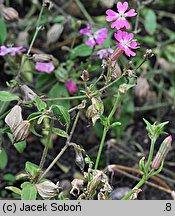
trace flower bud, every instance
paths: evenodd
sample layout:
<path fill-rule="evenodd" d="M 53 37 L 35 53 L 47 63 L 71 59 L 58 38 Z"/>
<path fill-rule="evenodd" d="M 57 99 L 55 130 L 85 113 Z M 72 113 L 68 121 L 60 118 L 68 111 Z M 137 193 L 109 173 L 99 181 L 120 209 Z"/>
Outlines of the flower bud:
<path fill-rule="evenodd" d="M 58 195 L 59 191 L 59 182 L 57 182 L 56 186 L 53 182 L 49 181 L 46 181 L 35 185 L 37 189 L 40 196 L 44 199 L 49 199 L 53 198 Z"/>
<path fill-rule="evenodd" d="M 14 142 L 17 142 L 22 141 L 26 139 L 30 131 L 30 122 L 26 120 L 24 121 L 23 121 L 14 129 L 13 134 Z"/>
<path fill-rule="evenodd" d="M 158 151 L 151 165 L 152 169 L 158 169 L 161 165 L 162 161 L 166 158 L 167 153 L 170 151 L 171 147 L 172 140 L 172 136 L 171 135 L 169 136 L 162 142 Z"/>
<path fill-rule="evenodd" d="M 47 43 L 53 43 L 57 42 L 57 41 L 60 37 L 61 33 L 62 35 L 63 29 L 64 29 L 62 24 L 54 24 L 47 33 Z"/>
<path fill-rule="evenodd" d="M 12 131 L 23 121 L 21 111 L 22 113 L 22 110 L 20 106 L 16 105 L 11 109 L 11 110 L 9 114 L 7 115 L 5 119 L 5 123 L 9 126 Z"/>
<path fill-rule="evenodd" d="M 82 73 L 82 77 L 81 75 L 82 80 L 86 82 L 87 81 L 89 80 L 89 72 L 86 70 L 85 69 Z"/>
<path fill-rule="evenodd" d="M 53 60 L 53 56 L 48 54 L 34 54 L 32 57 L 32 59 L 36 62 L 51 62 Z"/>
<path fill-rule="evenodd" d="M 8 21 L 12 22 L 17 20 L 19 19 L 19 15 L 18 13 L 14 8 L 10 7 L 5 7 L 4 5 L 0 5 L 0 13 L 5 20 Z"/>

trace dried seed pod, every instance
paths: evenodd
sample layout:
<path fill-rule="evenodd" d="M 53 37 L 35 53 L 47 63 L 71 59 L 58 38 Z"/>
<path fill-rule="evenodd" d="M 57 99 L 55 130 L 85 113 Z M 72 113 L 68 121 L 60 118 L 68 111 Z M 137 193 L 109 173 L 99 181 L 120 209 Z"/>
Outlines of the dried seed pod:
<path fill-rule="evenodd" d="M 54 184 L 54 183 L 50 181 L 46 181 L 35 185 L 37 189 L 40 196 L 44 199 L 49 199 L 53 198 L 58 195 L 60 187 L 59 186 L 59 182 L 56 183 L 58 184 Z"/>
<path fill-rule="evenodd" d="M 144 78 L 143 77 L 139 77 L 137 80 L 137 84 L 134 89 L 134 93 L 136 97 L 137 96 L 140 100 L 142 100 L 147 97 L 148 93 L 148 92 L 150 88 L 148 81 Z"/>
<path fill-rule="evenodd" d="M 12 21 L 17 21 L 19 19 L 19 15 L 18 13 L 14 8 L 10 7 L 6 7 L 3 5 L 1 5 L 0 9 L 0 13 L 5 20 L 7 21 L 14 22 Z"/>
<path fill-rule="evenodd" d="M 53 2 L 50 0 L 43 0 L 44 6 L 48 8 L 49 11 L 53 6 Z"/>
<path fill-rule="evenodd" d="M 21 124 L 23 120 L 22 117 L 22 113 L 21 115 L 22 110 L 20 106 L 16 105 L 15 105 L 10 112 L 6 117 L 5 119 L 5 123 L 9 126 L 12 131 L 19 125 Z"/>
<path fill-rule="evenodd" d="M 30 130 L 30 122 L 26 120 L 24 121 L 23 121 L 15 128 L 14 129 L 13 134 L 14 142 L 17 142 L 25 140 L 29 134 Z"/>
<path fill-rule="evenodd" d="M 30 89 L 27 85 L 24 85 L 20 86 L 21 91 L 23 95 L 23 98 L 25 102 L 34 101 L 36 99 L 37 95 L 37 94 Z"/>
<path fill-rule="evenodd" d="M 80 179 L 75 179 L 71 182 L 72 186 L 72 191 L 71 189 L 70 194 L 74 195 L 75 196 L 79 195 L 80 194 L 80 190 L 83 186 L 84 185 L 84 181 Z"/>
<path fill-rule="evenodd" d="M 111 79 L 114 80 L 121 76 L 121 73 L 122 75 L 121 69 L 117 63 L 115 65 L 115 62 L 113 68 L 112 66 L 111 75 Z"/>
<path fill-rule="evenodd" d="M 62 35 L 63 29 L 64 29 L 62 24 L 54 24 L 47 33 L 47 43 L 53 43 L 57 42 L 57 41 L 60 37 L 61 33 Z"/>
<path fill-rule="evenodd" d="M 152 50 L 151 49 L 147 49 L 145 55 L 144 54 L 144 59 L 148 60 L 150 58 L 154 56 L 154 54 Z"/>
<path fill-rule="evenodd" d="M 98 200 L 109 200 L 109 199 L 103 192 L 99 192 L 98 195 Z"/>
<path fill-rule="evenodd" d="M 105 7 L 108 8 L 114 7 L 113 6 L 115 2 L 115 0 L 107 0 L 109 1 L 104 0 L 100 0 L 100 4 Z"/>
<path fill-rule="evenodd" d="M 34 54 L 32 57 L 32 59 L 36 62 L 50 62 L 55 58 L 51 55 L 47 54 Z"/>
<path fill-rule="evenodd" d="M 28 39 L 29 37 L 29 33 L 25 31 L 21 31 L 23 32 L 20 32 L 17 38 L 17 45 L 24 47 L 28 47 L 29 43 Z"/>
<path fill-rule="evenodd" d="M 77 166 L 81 169 L 81 170 L 83 173 L 84 169 L 85 164 L 83 155 L 81 149 L 77 148 L 74 148 L 76 156 L 75 162 Z"/>
<path fill-rule="evenodd" d="M 172 136 L 171 135 L 169 136 L 162 142 L 158 151 L 151 165 L 152 169 L 157 169 L 161 166 L 162 160 L 163 162 L 168 152 L 170 151 L 171 147 L 172 140 Z"/>
<path fill-rule="evenodd" d="M 88 119 L 92 120 L 93 125 L 95 125 L 96 121 L 100 118 L 99 115 L 99 114 L 103 114 L 104 110 L 104 106 L 102 101 L 100 97 L 96 98 L 94 97 L 91 99 L 92 105 L 89 106 L 87 110 L 86 115 L 88 118 Z"/>

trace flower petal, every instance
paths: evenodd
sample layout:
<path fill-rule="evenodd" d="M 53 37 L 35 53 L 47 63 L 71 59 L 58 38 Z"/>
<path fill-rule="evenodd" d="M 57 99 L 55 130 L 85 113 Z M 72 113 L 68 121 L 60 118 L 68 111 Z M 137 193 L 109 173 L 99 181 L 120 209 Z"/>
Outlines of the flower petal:
<path fill-rule="evenodd" d="M 119 14 L 114 11 L 110 9 L 109 8 L 106 12 L 106 13 L 108 16 L 107 15 L 106 20 L 110 22 L 111 21 L 112 21 L 116 20 L 119 16 Z"/>
<path fill-rule="evenodd" d="M 125 12 L 125 17 L 132 17 L 137 15 L 137 14 L 134 9 L 130 9 L 126 14 Z"/>
<path fill-rule="evenodd" d="M 128 4 L 129 3 L 125 2 L 123 4 L 120 2 L 117 3 L 117 8 L 119 12 L 119 13 L 123 13 L 127 10 L 128 6 Z"/>

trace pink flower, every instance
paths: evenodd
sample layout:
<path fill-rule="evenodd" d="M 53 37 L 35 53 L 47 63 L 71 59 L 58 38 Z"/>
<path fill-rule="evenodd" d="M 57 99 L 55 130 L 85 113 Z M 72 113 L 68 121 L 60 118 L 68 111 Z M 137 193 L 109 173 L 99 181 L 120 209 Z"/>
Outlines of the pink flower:
<path fill-rule="evenodd" d="M 78 90 L 76 83 L 75 83 L 71 80 L 70 80 L 66 83 L 66 87 L 70 94 L 75 94 Z"/>
<path fill-rule="evenodd" d="M 124 28 L 129 29 L 130 27 L 130 25 L 126 19 L 126 17 L 132 17 L 138 15 L 136 14 L 134 9 L 130 9 L 127 13 L 126 11 L 128 8 L 128 4 L 129 3 L 125 2 L 123 4 L 120 2 L 118 2 L 117 5 L 118 13 L 110 9 L 109 8 L 106 12 L 107 16 L 106 19 L 108 22 L 115 21 L 111 24 L 111 28 L 117 28 L 118 30 Z"/>
<path fill-rule="evenodd" d="M 97 55 L 99 55 L 99 58 L 103 60 L 102 61 L 103 65 L 114 51 L 113 49 L 109 48 L 107 49 L 102 49 L 97 52 Z"/>
<path fill-rule="evenodd" d="M 121 50 L 125 52 L 126 55 L 130 57 L 130 56 L 134 56 L 137 54 L 131 50 L 134 49 L 138 49 L 140 47 L 137 42 L 132 40 L 134 36 L 134 34 L 130 33 L 129 35 L 127 32 L 119 30 L 118 32 L 114 34 L 115 38 L 120 42 L 116 44 Z"/>
<path fill-rule="evenodd" d="M 18 52 L 24 52 L 25 50 L 22 46 L 18 47 L 9 47 L 11 46 L 7 47 L 3 45 L 3 46 L 0 47 L 0 56 L 4 56 L 8 54 L 9 52 L 11 55 L 12 56 L 16 56 L 14 55 Z"/>
<path fill-rule="evenodd" d="M 91 46 L 92 48 L 96 45 L 103 45 L 104 40 L 106 40 L 107 36 L 108 30 L 105 28 L 100 29 L 95 32 L 92 31 L 92 26 L 89 24 L 87 24 L 87 28 L 83 29 L 80 30 L 80 34 L 82 34 L 87 36 L 90 38 L 86 41 L 86 45 Z"/>
<path fill-rule="evenodd" d="M 49 74 L 55 69 L 55 68 L 52 62 L 46 63 L 41 62 L 37 62 L 35 66 L 36 70 L 40 72 L 45 72 Z"/>

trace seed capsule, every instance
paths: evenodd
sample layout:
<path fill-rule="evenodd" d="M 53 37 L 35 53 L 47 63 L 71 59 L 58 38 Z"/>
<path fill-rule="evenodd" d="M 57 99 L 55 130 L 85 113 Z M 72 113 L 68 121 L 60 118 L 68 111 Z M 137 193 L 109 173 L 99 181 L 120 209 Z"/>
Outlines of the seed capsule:
<path fill-rule="evenodd" d="M 19 19 L 19 15 L 18 13 L 14 8 L 10 7 L 5 7 L 4 5 L 0 5 L 0 13 L 5 20 L 7 21 L 14 22 L 12 21 L 17 21 Z"/>
<path fill-rule="evenodd" d="M 16 105 L 11 109 L 11 110 L 9 114 L 7 115 L 5 119 L 5 123 L 9 126 L 12 131 L 23 121 L 21 111 L 22 113 L 22 110 L 20 106 Z"/>
<path fill-rule="evenodd" d="M 53 43 L 57 42 L 57 41 L 60 37 L 61 33 L 62 34 L 64 27 L 63 29 L 63 25 L 59 24 L 54 24 L 47 33 L 47 43 Z"/>
<path fill-rule="evenodd" d="M 24 121 L 23 121 L 15 128 L 13 132 L 14 142 L 17 142 L 25 140 L 29 134 L 30 130 L 30 122 L 26 120 Z"/>
<path fill-rule="evenodd" d="M 54 183 L 50 181 L 46 181 L 35 185 L 37 189 L 40 196 L 44 199 L 49 199 L 54 198 L 57 194 L 58 196 L 59 190 L 59 182 L 56 183 L 58 184 L 54 184 Z"/>
<path fill-rule="evenodd" d="M 36 62 L 51 62 L 53 60 L 53 56 L 52 55 L 44 54 L 34 54 L 32 57 L 32 59 Z"/>

